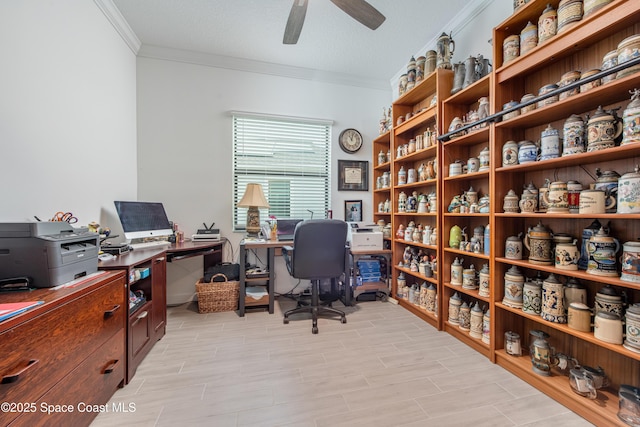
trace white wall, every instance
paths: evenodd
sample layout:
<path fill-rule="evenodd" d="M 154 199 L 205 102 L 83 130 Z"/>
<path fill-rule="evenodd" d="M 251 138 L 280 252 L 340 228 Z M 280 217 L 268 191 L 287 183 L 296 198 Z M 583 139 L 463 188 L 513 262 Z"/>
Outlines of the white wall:
<path fill-rule="evenodd" d="M 254 73 L 158 59 L 138 58 L 138 131 L 139 199 L 163 201 L 170 218 L 191 236 L 204 223 L 215 222 L 221 233 L 231 241 L 236 252 L 229 260 L 237 261 L 238 243 L 244 234 L 232 232 L 232 132 L 230 110 L 333 120 L 332 151 L 332 207 L 335 218 L 344 219 L 344 200 L 363 200 L 364 220 L 372 221 L 372 192 L 337 192 L 337 159 L 365 160 L 370 162 L 369 189 L 373 189 L 371 164 L 372 156 L 370 140 L 378 136 L 378 123 L 383 107 L 391 103 L 391 91 L 369 89 Z M 200 270 L 199 260 L 184 260 L 169 266 L 168 303 L 177 303 L 191 298 Z M 337 139 L 340 131 L 349 127 L 359 129 L 368 143 L 355 155 L 346 154 L 338 148 Z M 287 292 L 293 285 L 280 258 L 278 262 L 276 292 Z"/>
<path fill-rule="evenodd" d="M 72 211 L 83 226 L 92 221 L 111 222 L 115 215 L 113 199 L 136 199 L 136 57 L 95 4 L 86 0 L 44 1 L 38 0 L 0 1 L 0 50 L 2 57 L 0 98 L 0 222 L 34 220 L 34 214 L 46 221 L 58 210 Z"/>

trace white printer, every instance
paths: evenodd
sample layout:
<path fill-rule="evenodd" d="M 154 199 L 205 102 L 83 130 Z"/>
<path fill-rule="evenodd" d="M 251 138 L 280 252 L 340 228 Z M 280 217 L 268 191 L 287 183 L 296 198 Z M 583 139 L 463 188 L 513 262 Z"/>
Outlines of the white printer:
<path fill-rule="evenodd" d="M 378 250 L 383 250 L 383 233 L 379 230 L 377 225 L 364 225 L 350 221 L 347 238 L 350 244 L 351 249 L 355 251 Z"/>

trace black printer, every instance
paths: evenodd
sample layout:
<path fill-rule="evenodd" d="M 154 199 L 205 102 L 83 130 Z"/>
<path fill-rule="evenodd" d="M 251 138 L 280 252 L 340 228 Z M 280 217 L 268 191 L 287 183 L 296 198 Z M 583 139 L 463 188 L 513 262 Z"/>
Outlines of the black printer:
<path fill-rule="evenodd" d="M 0 223 L 0 280 L 24 277 L 29 278 L 29 286 L 40 288 L 53 287 L 96 272 L 98 264 L 99 240 L 99 235 L 84 228 L 74 228 L 66 222 L 23 222 L 21 223 Z"/>

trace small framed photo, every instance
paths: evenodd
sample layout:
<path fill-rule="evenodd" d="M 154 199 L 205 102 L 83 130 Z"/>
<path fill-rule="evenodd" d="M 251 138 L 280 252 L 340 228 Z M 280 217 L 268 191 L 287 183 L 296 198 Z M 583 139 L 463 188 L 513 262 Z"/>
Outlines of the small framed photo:
<path fill-rule="evenodd" d="M 362 204 L 362 200 L 348 200 L 344 202 L 345 204 L 345 221 L 350 222 L 362 222 L 363 220 Z"/>
<path fill-rule="evenodd" d="M 368 161 L 356 161 L 338 160 L 338 191 L 368 191 Z"/>

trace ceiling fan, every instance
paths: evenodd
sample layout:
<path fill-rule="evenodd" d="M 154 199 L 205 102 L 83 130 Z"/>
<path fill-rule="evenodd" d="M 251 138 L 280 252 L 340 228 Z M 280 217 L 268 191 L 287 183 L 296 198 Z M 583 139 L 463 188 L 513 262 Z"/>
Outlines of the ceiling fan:
<path fill-rule="evenodd" d="M 377 29 L 387 18 L 365 0 L 330 0 L 333 3 L 353 18 L 369 28 L 373 30 Z M 294 0 L 286 26 L 283 40 L 283 44 L 296 44 L 299 38 L 305 18 L 308 2 L 308 0 Z"/>

